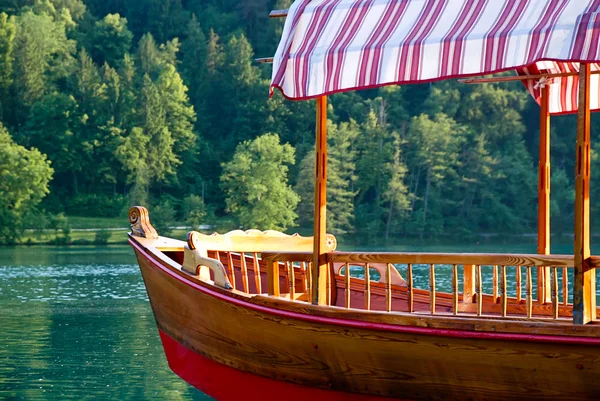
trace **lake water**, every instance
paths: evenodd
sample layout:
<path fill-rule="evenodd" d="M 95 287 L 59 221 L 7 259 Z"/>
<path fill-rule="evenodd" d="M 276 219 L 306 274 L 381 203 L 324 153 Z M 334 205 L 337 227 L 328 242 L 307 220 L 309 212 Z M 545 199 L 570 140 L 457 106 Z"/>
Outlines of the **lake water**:
<path fill-rule="evenodd" d="M 186 383 L 169 370 L 140 273 L 131 247 L 36 247 L 0 248 L 0 400 L 213 400 Z"/>
<path fill-rule="evenodd" d="M 170 371 L 166 361 L 140 273 L 132 249 L 128 246 L 94 247 L 0 247 L 0 400 L 166 400 L 211 400 L 211 398 L 194 389 Z M 394 247 L 395 251 L 480 252 L 535 252 L 535 244 L 523 244 L 517 247 L 476 245 L 469 247 Z M 450 286 L 449 276 L 438 278 L 439 291 Z M 557 253 L 573 252 L 569 245 L 552 250 Z M 427 271 L 423 271 L 423 285 L 426 286 Z"/>

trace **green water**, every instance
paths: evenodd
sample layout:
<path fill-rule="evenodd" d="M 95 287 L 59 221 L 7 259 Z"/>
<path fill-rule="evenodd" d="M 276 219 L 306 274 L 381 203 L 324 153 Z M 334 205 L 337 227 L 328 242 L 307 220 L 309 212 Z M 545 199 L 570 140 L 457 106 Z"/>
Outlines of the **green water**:
<path fill-rule="evenodd" d="M 163 353 L 155 323 L 132 249 L 128 246 L 80 247 L 0 247 L 0 400 L 211 400 L 211 398 L 194 389 L 170 371 Z M 402 247 L 375 250 L 446 252 L 506 252 L 535 253 L 535 244 L 525 243 L 516 246 L 475 244 L 466 246 Z M 437 280 L 436 286 L 439 291 L 450 291 L 451 269 L 441 266 L 436 269 Z M 414 266 L 415 286 L 428 289 L 428 266 Z M 554 253 L 571 253 L 571 244 L 553 248 Z M 484 290 L 491 290 L 491 278 L 484 267 Z M 398 266 L 404 276 L 403 266 Z"/>
<path fill-rule="evenodd" d="M 170 371 L 165 358 L 142 280 L 131 248 L 126 246 L 113 247 L 28 247 L 0 248 L 0 400 L 211 400 L 211 398 L 194 389 Z"/>

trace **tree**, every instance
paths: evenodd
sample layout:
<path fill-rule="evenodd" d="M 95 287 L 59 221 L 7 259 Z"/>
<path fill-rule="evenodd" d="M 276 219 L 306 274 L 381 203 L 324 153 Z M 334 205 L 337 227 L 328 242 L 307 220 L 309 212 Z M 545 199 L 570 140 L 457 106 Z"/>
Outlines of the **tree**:
<path fill-rule="evenodd" d="M 198 114 L 202 115 L 206 108 L 208 93 L 207 89 L 209 84 L 206 82 L 207 70 L 207 47 L 206 38 L 195 15 L 193 15 L 188 25 L 187 32 L 187 38 L 183 41 L 181 49 L 182 54 L 181 73 L 188 87 L 191 88 L 190 93 L 191 102 Z"/>
<path fill-rule="evenodd" d="M 354 187 L 356 179 L 355 171 L 356 153 L 353 143 L 359 134 L 358 127 L 354 121 L 347 123 L 341 123 L 339 126 L 328 120 L 327 131 L 328 152 L 327 181 L 327 231 L 337 235 L 347 234 L 354 230 L 354 220 L 355 216 L 354 201 L 356 194 Z M 315 160 L 314 151 L 309 151 L 301 163 L 296 189 L 302 200 L 298 210 L 302 225 L 312 224 L 314 213 L 314 188 Z"/>
<path fill-rule="evenodd" d="M 64 186 L 71 188 L 73 194 L 78 192 L 78 175 L 82 170 L 86 159 L 84 155 L 89 154 L 88 150 L 82 151 L 91 145 L 84 137 L 77 103 L 73 96 L 58 92 L 54 92 L 44 96 L 34 104 L 30 111 L 25 128 L 22 133 L 28 144 L 38 149 L 49 157 L 53 164 L 57 176 L 56 178 L 64 181 Z"/>
<path fill-rule="evenodd" d="M 359 134 L 356 139 L 356 147 L 358 156 L 356 160 L 356 182 L 355 186 L 357 194 L 356 201 L 356 233 L 367 239 L 376 238 L 382 234 L 386 222 L 390 219 L 385 207 L 383 197 L 390 179 L 389 166 L 392 160 L 393 150 L 391 132 L 386 121 L 385 103 L 382 98 L 377 98 L 370 103 L 362 102 L 363 106 L 370 104 L 369 110 L 364 115 Z"/>
<path fill-rule="evenodd" d="M 133 35 L 127 27 L 127 19 L 122 17 L 118 13 L 106 15 L 103 19 L 96 22 L 92 34 L 92 56 L 97 63 L 101 64 L 106 62 L 113 66 L 117 65 L 123 58 L 125 54 L 129 52 L 132 43 Z"/>
<path fill-rule="evenodd" d="M 197 229 L 199 225 L 203 223 L 205 218 L 207 214 L 205 205 L 203 200 L 200 196 L 192 194 L 184 198 L 182 207 L 183 211 L 183 216 L 187 224 L 191 226 L 193 229 Z"/>
<path fill-rule="evenodd" d="M 404 182 L 405 176 L 408 169 L 401 159 L 401 146 L 403 142 L 399 134 L 394 132 L 393 135 L 393 147 L 394 151 L 392 161 L 386 165 L 390 175 L 387 187 L 382 197 L 384 201 L 388 203 L 388 212 L 385 236 L 387 241 L 390 235 L 392 224 L 392 218 L 395 212 L 401 216 L 405 213 L 410 210 L 410 203 L 408 195 L 408 189 Z"/>
<path fill-rule="evenodd" d="M 355 215 L 354 202 L 356 194 L 354 184 L 357 178 L 355 174 L 357 156 L 354 143 L 360 134 L 358 125 L 351 120 L 337 126 L 329 122 L 328 127 L 328 178 L 327 189 L 329 198 L 328 202 L 327 223 L 330 231 L 334 234 L 346 234 L 354 231 L 354 221 Z"/>
<path fill-rule="evenodd" d="M 499 194 L 494 193 L 497 181 L 505 178 L 504 173 L 498 170 L 498 159 L 493 157 L 488 150 L 489 146 L 485 133 L 477 134 L 472 130 L 467 130 L 465 134 L 464 140 L 461 144 L 458 155 L 460 162 L 460 167 L 458 171 L 458 180 L 454 198 L 458 206 L 449 222 L 458 230 L 462 228 L 463 232 L 472 232 L 474 227 L 483 228 L 482 224 L 485 220 L 485 215 L 490 214 L 489 205 L 491 200 L 499 197 Z M 488 230 L 494 227 L 484 227 Z"/>
<path fill-rule="evenodd" d="M 16 24 L 16 20 L 14 16 L 9 16 L 5 13 L 0 13 L 0 120 L 2 119 L 5 111 L 8 107 L 7 101 L 9 97 L 8 94 L 9 89 L 13 81 L 14 43 L 17 28 Z"/>
<path fill-rule="evenodd" d="M 9 16 L 5 13 L 0 13 L 0 89 L 4 92 L 8 89 L 12 82 L 12 78 L 14 55 L 13 56 L 15 33 L 16 35 L 16 20 L 14 16 Z"/>
<path fill-rule="evenodd" d="M 18 27 L 15 39 L 15 79 L 16 93 L 21 106 L 27 109 L 31 106 L 45 94 L 56 88 L 58 81 L 67 77 L 72 73 L 74 64 L 73 54 L 75 49 L 75 43 L 67 38 L 64 24 L 53 21 L 52 17 L 45 14 L 37 15 L 30 11 L 25 13 L 18 18 Z"/>
<path fill-rule="evenodd" d="M 86 6 L 82 0 L 52 0 L 54 7 L 58 10 L 64 9 L 68 10 L 70 15 L 74 21 L 78 21 L 83 18 L 86 12 Z"/>
<path fill-rule="evenodd" d="M 219 73 L 224 61 L 223 48 L 222 44 L 220 42 L 220 38 L 211 27 L 207 46 L 207 71 L 209 75 L 213 77 Z"/>
<path fill-rule="evenodd" d="M 260 71 L 253 61 L 253 50 L 245 36 L 242 34 L 238 36 L 232 36 L 225 49 L 225 56 L 221 87 L 221 132 L 226 133 L 226 139 L 223 144 L 225 148 L 233 148 L 233 144 L 255 137 L 256 132 L 262 129 L 265 113 L 266 95 L 261 99 L 258 94 L 262 86 L 262 93 L 267 94 L 267 83 L 262 80 Z"/>
<path fill-rule="evenodd" d="M 425 172 L 425 188 L 421 221 L 419 225 L 421 238 L 426 231 L 430 231 L 433 227 L 428 227 L 428 214 L 430 206 L 431 184 L 438 184 L 446 177 L 455 172 L 457 160 L 457 149 L 461 139 L 461 131 L 465 129 L 459 125 L 452 119 L 441 113 L 437 113 L 432 120 L 428 115 L 424 114 L 412 119 L 408 132 L 410 138 L 409 141 L 415 145 L 418 167 Z"/>
<path fill-rule="evenodd" d="M 52 177 L 53 170 L 45 156 L 36 149 L 28 149 L 15 143 L 6 129 L 0 123 L 0 241 L 14 242 L 21 235 L 23 217 L 34 208 L 49 191 L 48 184 Z"/>
<path fill-rule="evenodd" d="M 221 177 L 221 185 L 226 195 L 227 211 L 236 215 L 243 227 L 250 228 L 283 230 L 293 225 L 297 215 L 294 211 L 300 199 L 288 183 L 288 169 L 287 165 L 294 164 L 294 148 L 288 144 L 281 145 L 277 134 L 267 133 L 251 141 L 246 141 L 238 145 L 231 161 L 223 164 L 223 173 Z"/>
<path fill-rule="evenodd" d="M 535 228 L 536 210 L 535 202 L 536 194 L 536 168 L 525 145 L 524 137 L 526 130 L 521 114 L 525 108 L 528 98 L 525 91 L 512 89 L 506 86 L 485 84 L 477 86 L 461 100 L 457 116 L 465 121 L 477 135 L 483 134 L 490 157 L 494 160 L 494 174 L 498 179 L 488 179 L 486 185 L 493 192 L 493 196 L 486 198 L 484 203 L 486 211 L 482 216 L 480 227 L 497 231 L 514 231 L 522 227 Z M 536 123 L 535 137 L 539 136 Z"/>
<path fill-rule="evenodd" d="M 156 83 L 163 105 L 166 117 L 165 123 L 174 138 L 174 149 L 177 154 L 181 154 L 195 145 L 195 141 L 197 137 L 193 130 L 196 114 L 193 107 L 189 103 L 189 99 L 187 93 L 188 89 L 176 69 L 174 65 L 168 65 L 161 73 Z"/>
<path fill-rule="evenodd" d="M 148 205 L 148 191 L 151 179 L 150 166 L 148 166 L 148 144 L 151 138 L 145 135 L 143 129 L 139 127 L 134 127 L 127 135 L 123 136 L 119 135 L 119 144 L 116 149 L 115 155 L 122 165 L 127 174 L 127 183 L 133 185 L 129 193 L 131 205 Z"/>
<path fill-rule="evenodd" d="M 175 222 L 175 211 L 172 203 L 168 199 L 164 199 L 152 208 L 152 221 L 158 232 L 162 235 L 169 235 L 172 230 L 172 227 Z"/>
<path fill-rule="evenodd" d="M 136 60 L 142 73 L 148 75 L 150 78 L 155 79 L 161 71 L 163 66 L 162 63 L 163 61 L 157 44 L 150 32 L 142 36 L 138 44 Z"/>

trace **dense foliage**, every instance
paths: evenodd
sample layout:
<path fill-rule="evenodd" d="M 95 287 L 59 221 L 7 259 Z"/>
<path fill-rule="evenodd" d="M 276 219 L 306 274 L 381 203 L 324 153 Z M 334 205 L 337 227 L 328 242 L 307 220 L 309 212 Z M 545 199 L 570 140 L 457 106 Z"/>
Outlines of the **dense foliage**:
<path fill-rule="evenodd" d="M 35 149 L 27 149 L 15 143 L 5 128 L 0 123 L 0 241 L 14 241 L 21 233 L 24 227 L 24 219 L 31 216 L 31 209 L 45 196 L 48 191 L 47 186 L 53 172 L 45 156 Z"/>
<path fill-rule="evenodd" d="M 268 100 L 269 66 L 258 66 L 252 58 L 273 55 L 284 22 L 267 19 L 268 10 L 289 7 L 290 0 L 12 0 L 0 4 L 0 119 L 16 143 L 8 151 L 28 149 L 40 171 L 30 209 L 40 199 L 48 172 L 44 156 L 50 160 L 54 172 L 49 194 L 38 209 L 53 214 L 111 216 L 119 215 L 131 204 L 145 204 L 167 224 L 170 219 L 194 224 L 228 221 L 234 226 L 269 228 L 309 227 L 312 223 L 314 118 L 314 102 L 288 102 L 278 93 Z M 538 108 L 520 84 L 468 85 L 448 81 L 422 85 L 394 87 L 332 95 L 329 106 L 329 226 L 333 232 L 367 239 L 428 238 L 444 235 L 535 231 L 537 180 Z M 553 229 L 565 232 L 572 230 L 574 117 L 553 117 L 552 145 Z M 10 210 L 1 202 L 0 215 Z M 593 144 L 600 140 L 595 130 Z M 592 198 L 599 189 L 592 187 Z"/>

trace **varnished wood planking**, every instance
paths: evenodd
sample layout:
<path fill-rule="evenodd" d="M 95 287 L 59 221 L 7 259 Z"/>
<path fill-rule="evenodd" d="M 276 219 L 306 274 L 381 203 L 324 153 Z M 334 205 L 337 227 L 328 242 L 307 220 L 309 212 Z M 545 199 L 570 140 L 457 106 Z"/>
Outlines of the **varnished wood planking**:
<path fill-rule="evenodd" d="M 403 253 L 381 252 L 327 252 L 327 261 L 335 263 L 364 263 L 421 264 L 452 264 L 492 266 L 496 265 L 515 266 L 561 266 L 574 267 L 574 259 L 572 255 L 548 255 L 526 254 L 504 254 L 482 253 Z M 305 252 L 288 252 L 284 251 L 274 252 L 269 251 L 264 253 L 264 257 L 280 261 L 309 261 L 313 253 Z M 595 268 L 600 266 L 600 256 L 590 257 L 590 265 Z"/>
<path fill-rule="evenodd" d="M 539 152 L 538 177 L 538 239 L 537 250 L 538 254 L 546 255 L 550 254 L 550 125 L 549 100 L 549 85 L 542 85 L 541 89 L 540 110 L 540 129 Z M 540 267 L 538 270 L 538 303 L 551 302 L 550 291 L 550 267 Z"/>
<path fill-rule="evenodd" d="M 485 331 L 513 333 L 522 333 L 525 329 L 529 334 L 552 335 L 560 335 L 584 337 L 600 337 L 599 325 L 572 325 L 565 321 L 550 322 L 546 319 L 542 320 L 528 320 L 524 323 L 524 318 L 511 317 L 506 320 L 497 320 L 495 316 L 484 316 L 477 318 L 464 315 L 458 318 L 449 318 L 441 316 L 430 316 L 416 315 L 400 312 L 393 313 L 369 312 L 353 309 L 345 311 L 336 308 L 320 307 L 315 306 L 305 313 L 333 317 L 337 316 L 364 321 L 419 327 L 428 327 L 442 329 L 456 329 L 486 332 Z M 199 285 L 206 285 L 214 291 L 255 303 L 261 303 L 265 298 L 258 296 L 252 297 L 238 291 L 228 291 L 215 288 L 194 277 L 182 272 L 178 264 L 151 245 L 155 242 L 136 237 L 133 241 L 139 243 L 146 249 L 151 251 L 153 256 L 175 273 Z M 306 305 L 299 304 L 279 303 L 276 298 L 268 297 L 269 305 L 280 309 L 305 310 Z M 424 299 L 428 299 L 428 292 L 423 290 L 414 290 L 417 295 L 422 294 Z M 438 297 L 447 297 L 447 294 L 438 294 Z"/>
<path fill-rule="evenodd" d="M 327 285 L 328 263 L 326 255 L 327 251 L 326 228 L 326 215 L 327 161 L 327 96 L 319 96 L 316 101 L 316 125 L 315 154 L 314 216 L 312 274 L 312 303 L 322 305 L 327 303 Z"/>
<path fill-rule="evenodd" d="M 552 306 L 553 310 L 553 316 L 554 318 L 558 318 L 559 314 L 559 302 L 558 297 L 559 299 L 558 288 L 558 275 L 557 268 L 553 266 L 551 274 L 552 278 L 551 295 Z"/>
<path fill-rule="evenodd" d="M 513 298 L 507 298 L 507 312 L 510 319 L 518 319 L 514 314 L 525 316 L 527 312 L 526 304 L 523 300 L 518 301 Z M 394 294 L 393 299 L 395 312 L 407 310 L 411 299 L 406 299 L 407 304 L 403 306 L 397 303 L 400 297 L 410 298 L 409 288 L 396 285 L 392 287 Z M 482 314 L 496 314 L 501 315 L 502 310 L 493 305 L 493 297 L 483 294 Z M 449 312 L 451 294 L 439 293 L 436 296 L 436 303 L 440 306 L 436 308 L 437 313 Z M 429 291 L 416 290 L 417 311 L 429 309 Z M 551 304 L 543 305 L 533 304 L 532 309 L 532 316 L 553 316 Z M 161 247 L 168 245 L 166 239 L 161 237 L 157 240 L 152 240 L 136 237 L 136 241 L 147 245 L 152 249 L 156 249 L 153 245 L 158 243 Z M 295 273 L 305 276 L 296 279 L 296 284 L 304 293 L 303 282 L 310 282 L 310 275 L 306 274 L 302 269 Z M 385 290 L 380 283 L 371 282 L 372 295 L 385 295 Z M 357 283 L 360 299 L 352 303 L 356 307 L 360 307 L 362 303 L 364 282 L 360 279 Z M 462 314 L 466 313 L 475 314 L 477 310 L 467 304 L 461 303 L 458 310 Z M 559 309 L 559 317 L 571 317 L 571 307 L 563 304 Z M 281 262 L 279 266 L 280 276 L 280 282 L 285 283 L 287 272 L 284 266 Z M 240 254 L 232 253 L 235 269 L 241 269 Z M 336 279 L 336 291 L 332 291 L 335 297 L 339 291 L 345 291 L 345 284 Z M 178 243 L 184 244 L 180 241 L 170 240 L 173 244 L 165 247 L 171 249 Z M 216 253 L 211 251 L 208 256 L 216 257 Z M 256 288 L 250 288 L 250 293 L 256 293 Z M 237 287 L 243 287 L 240 279 Z M 236 277 L 240 276 L 241 271 L 237 271 Z M 262 260 L 261 264 L 266 266 L 266 261 Z M 375 307 L 377 307 L 378 300 L 375 298 Z M 173 259 L 173 251 L 168 251 Z M 353 293 L 357 291 L 353 284 Z M 266 279 L 264 272 L 262 279 Z M 354 284 L 356 279 L 351 279 Z M 409 268 L 409 273 L 413 270 Z"/>
<path fill-rule="evenodd" d="M 436 304 L 436 284 L 435 269 L 435 265 L 431 264 L 429 268 L 429 289 L 430 297 L 429 301 L 430 305 L 430 310 L 431 314 L 435 314 Z"/>
<path fill-rule="evenodd" d="M 363 280 L 352 278 L 352 289 L 350 293 L 346 291 L 348 287 L 345 282 L 345 273 L 343 283 L 337 268 L 336 283 L 330 296 L 346 298 L 352 294 L 350 299 L 355 299 L 350 302 L 355 308 L 361 308 L 364 303 L 365 294 L 364 290 L 365 284 Z M 393 293 L 390 297 L 393 305 L 391 309 L 395 311 L 407 311 L 412 303 L 407 283 L 401 279 L 392 280 L 401 285 L 394 284 L 390 287 Z M 253 257 L 247 256 L 243 259 L 239 253 L 227 253 L 225 258 L 229 264 L 230 254 L 234 265 L 236 279 L 238 288 L 243 288 L 243 266 L 242 261 L 251 260 L 249 265 L 252 269 Z M 371 289 L 371 309 L 384 310 L 380 297 L 387 297 L 385 284 L 371 281 L 370 285 Z M 432 309 L 430 303 L 431 295 L 428 291 L 416 289 L 416 308 L 410 309 L 421 312 Z M 493 305 L 497 302 L 493 296 L 482 293 L 482 314 L 495 314 L 502 315 L 502 308 Z M 526 303 L 507 297 L 506 301 L 507 305 L 506 310 L 507 315 L 521 315 L 526 316 L 527 312 Z M 296 291 L 308 292 L 307 282 L 308 276 L 307 271 L 299 268 L 294 270 Z M 436 313 L 444 313 L 450 311 L 450 301 L 451 295 L 446 293 L 436 293 Z M 289 288 L 289 271 L 282 262 L 276 265 L 279 269 L 279 288 Z M 532 315 L 551 317 L 554 311 L 550 304 L 543 305 L 533 304 L 532 309 Z M 462 314 L 477 314 L 476 304 L 464 303 L 458 303 L 456 310 Z M 558 311 L 560 317 L 572 317 L 571 308 L 561 305 Z M 254 285 L 249 288 L 249 293 L 256 294 L 257 290 Z M 282 296 L 288 296 L 285 292 L 276 292 Z M 263 282 L 267 278 L 263 272 L 262 277 Z M 392 265 L 392 271 L 396 274 L 398 273 Z M 267 264 L 264 260 L 260 263 L 266 266 Z M 212 250 L 210 255 L 217 257 Z M 175 254 L 169 251 L 170 258 Z M 375 265 L 369 265 L 370 269 Z M 407 269 L 410 273 L 412 269 Z M 343 306 L 347 305 L 344 301 Z M 263 271 L 267 271 L 266 267 Z"/>
<path fill-rule="evenodd" d="M 482 281 L 482 276 L 481 265 L 477 265 L 476 268 L 476 308 L 477 314 L 479 317 L 482 313 L 483 304 Z"/>
<path fill-rule="evenodd" d="M 583 399 L 576 382 L 591 379 L 597 372 L 573 368 L 576 360 L 588 367 L 597 356 L 580 346 L 566 350 L 553 347 L 554 359 L 543 356 L 548 346 L 531 343 L 525 344 L 483 341 L 474 346 L 472 340 L 448 339 L 392 333 L 374 333 L 370 331 L 310 323 L 293 319 L 285 320 L 220 301 L 203 294 L 171 278 L 166 278 L 141 258 L 140 263 L 159 325 L 162 329 L 203 355 L 245 371 L 303 384 L 396 396 L 421 398 L 425 387 L 435 400 L 450 396 L 463 397 L 468 389 L 477 389 L 470 395 L 473 400 L 489 399 Z M 292 308 L 307 308 L 312 311 L 332 308 L 287 302 Z M 515 375 L 531 378 L 516 385 L 512 382 Z M 549 380 L 554 380 L 552 388 L 559 388 L 556 394 L 549 393 Z M 364 363 L 365 349 L 371 361 L 370 368 Z M 261 301 L 267 297 L 257 296 L 254 301 Z M 287 301 L 276 301 L 279 306 Z"/>
<path fill-rule="evenodd" d="M 576 174 L 575 181 L 576 185 L 575 198 L 575 239 L 574 244 L 575 266 L 573 298 L 573 320 L 575 324 L 585 324 L 596 319 L 596 288 L 595 271 L 590 265 L 590 214 L 589 210 L 591 153 L 590 152 L 590 78 L 591 66 L 587 63 L 580 63 L 579 84 L 579 98 L 577 124 L 576 164 Z"/>
<path fill-rule="evenodd" d="M 351 305 L 350 282 L 351 277 L 350 274 L 350 265 L 346 262 L 344 269 L 345 295 L 345 307 L 350 309 Z"/>
<path fill-rule="evenodd" d="M 327 254 L 329 262 L 337 262 L 364 263 L 369 262 L 405 264 L 409 263 L 418 264 L 469 264 L 489 266 L 498 265 L 514 266 L 518 265 L 537 266 L 574 266 L 574 260 L 572 255 L 546 255 L 524 254 L 488 254 L 482 253 L 478 254 L 460 253 L 394 253 L 380 252 L 376 253 L 368 252 L 332 252 Z"/>
<path fill-rule="evenodd" d="M 527 314 L 527 302 L 517 301 L 515 297 L 501 296 L 501 303 L 495 302 L 493 295 L 481 294 L 481 314 L 502 316 L 503 310 L 502 299 L 504 298 L 506 314 L 511 316 L 520 315 L 524 318 Z M 365 297 L 364 292 L 365 283 L 362 279 L 350 278 L 350 286 L 348 286 L 342 276 L 336 276 L 336 284 L 338 293 L 349 294 L 346 290 L 350 288 L 350 302 L 355 308 L 360 306 Z M 408 288 L 404 286 L 391 285 L 392 311 L 407 311 L 411 300 Z M 386 284 L 381 282 L 371 282 L 370 287 L 371 310 L 385 310 L 383 300 L 387 298 Z M 418 312 L 431 311 L 431 291 L 420 289 L 414 289 L 412 296 L 413 310 Z M 453 294 L 441 292 L 435 292 L 436 313 L 452 311 L 455 300 Z M 541 304 L 534 303 L 531 307 L 533 316 L 551 318 L 554 313 L 552 304 Z M 476 314 L 479 308 L 477 304 L 456 302 L 457 313 L 466 314 Z M 572 309 L 560 304 L 558 311 L 561 318 L 572 317 Z M 455 298 L 460 299 L 462 294 L 458 293 Z M 337 306 L 346 306 L 345 302 Z"/>
<path fill-rule="evenodd" d="M 236 230 L 223 234 L 215 233 L 208 235 L 193 231 L 198 246 L 215 251 L 256 252 L 262 252 L 267 250 L 274 251 L 288 251 L 311 252 L 313 244 L 313 237 L 305 237 L 298 234 L 290 235 L 273 230 L 262 231 L 256 230 Z M 325 234 L 326 248 L 329 252 L 335 250 L 337 242 L 334 236 L 330 234 Z"/>
<path fill-rule="evenodd" d="M 507 315 L 507 303 L 508 299 L 507 292 L 507 285 L 506 266 L 502 266 L 501 269 L 501 315 L 504 317 L 508 316 Z"/>
<path fill-rule="evenodd" d="M 409 313 L 412 313 L 414 309 L 414 292 L 413 279 L 412 264 L 409 263 L 407 266 L 407 279 L 408 305 L 408 309 L 407 309 Z"/>
<path fill-rule="evenodd" d="M 457 265 L 455 264 L 453 265 L 452 276 L 452 297 L 453 313 L 454 315 L 458 314 L 459 297 L 458 288 L 458 272 Z"/>

